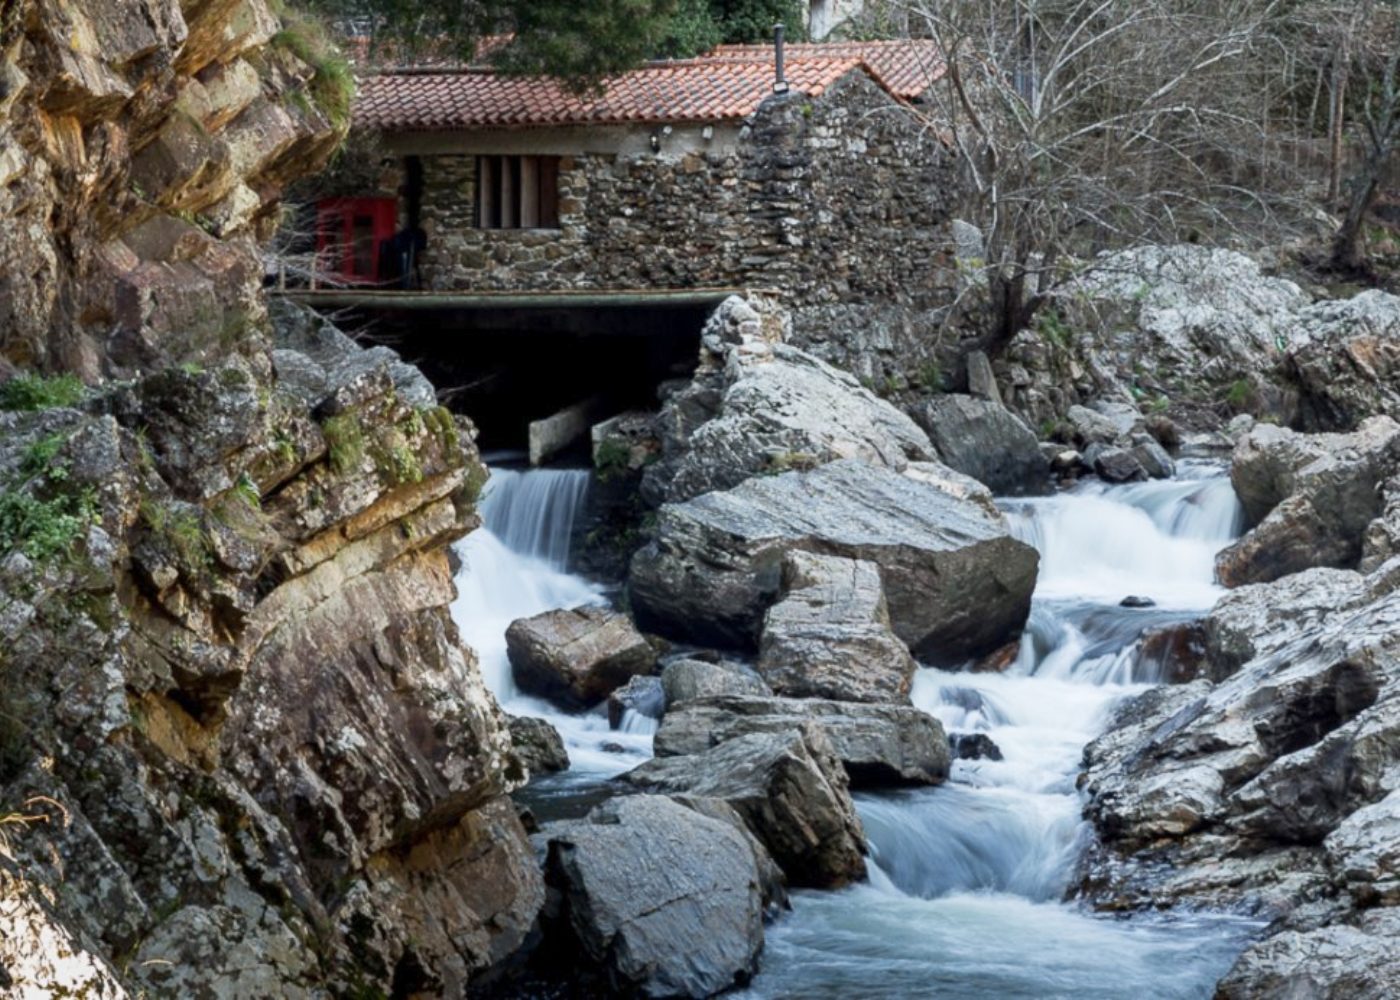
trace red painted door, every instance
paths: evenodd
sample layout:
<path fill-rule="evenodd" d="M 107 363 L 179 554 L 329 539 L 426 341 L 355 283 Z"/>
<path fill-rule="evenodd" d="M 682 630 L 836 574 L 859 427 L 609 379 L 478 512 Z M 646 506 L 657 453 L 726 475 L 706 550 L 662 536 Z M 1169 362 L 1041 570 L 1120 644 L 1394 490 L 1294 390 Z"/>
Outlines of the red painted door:
<path fill-rule="evenodd" d="M 317 245 L 321 268 L 325 269 L 333 280 L 351 284 L 376 284 L 381 282 L 380 265 L 382 244 L 394 236 L 397 219 L 397 206 L 394 198 L 332 198 L 319 201 L 317 208 Z"/>

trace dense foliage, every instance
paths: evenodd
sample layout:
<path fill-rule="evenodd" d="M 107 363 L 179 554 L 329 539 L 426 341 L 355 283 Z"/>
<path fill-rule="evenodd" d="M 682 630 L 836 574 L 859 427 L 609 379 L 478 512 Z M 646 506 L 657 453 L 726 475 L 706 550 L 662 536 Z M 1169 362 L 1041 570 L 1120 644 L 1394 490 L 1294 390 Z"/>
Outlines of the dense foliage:
<path fill-rule="evenodd" d="M 800 0 L 587 0 L 471 0 L 302 0 L 302 4 L 375 41 L 413 50 L 429 42 L 443 42 L 459 56 L 472 56 L 483 36 L 511 33 L 512 43 L 493 52 L 493 57 L 506 71 L 554 74 L 583 87 L 652 57 L 689 57 L 723 42 L 754 42 L 768 38 L 776 21 L 785 22 L 793 39 L 805 36 L 805 4 Z"/>

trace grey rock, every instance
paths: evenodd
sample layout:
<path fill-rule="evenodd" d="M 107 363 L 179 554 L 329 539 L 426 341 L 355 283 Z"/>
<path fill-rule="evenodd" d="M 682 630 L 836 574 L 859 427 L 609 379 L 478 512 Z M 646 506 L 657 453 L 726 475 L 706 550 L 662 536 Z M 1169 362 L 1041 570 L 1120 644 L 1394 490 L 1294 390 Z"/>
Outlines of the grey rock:
<path fill-rule="evenodd" d="M 691 386 L 669 398 L 657 420 L 662 446 L 661 458 L 644 475 L 642 491 L 653 502 L 686 500 L 713 490 L 731 488 L 753 476 L 794 468 L 809 468 L 835 459 L 851 458 L 900 471 L 912 460 L 931 460 L 935 453 L 926 436 L 906 415 L 859 384 L 854 377 L 794 347 L 762 339 L 750 330 L 737 341 L 727 339 L 706 348 L 718 355 L 710 368 L 702 367 Z M 739 324 L 740 328 L 759 323 L 756 318 Z"/>
<path fill-rule="evenodd" d="M 1131 452 L 1133 456 L 1150 477 L 1160 479 L 1171 478 L 1175 473 L 1175 464 L 1163 446 L 1150 436 L 1140 435 L 1135 438 Z"/>
<path fill-rule="evenodd" d="M 1249 515 L 1263 517 L 1246 535 L 1217 555 L 1217 575 L 1228 586 L 1270 581 L 1315 566 L 1354 568 L 1360 563 L 1367 528 L 1382 511 L 1382 497 L 1379 487 L 1400 465 L 1400 425 L 1387 416 L 1368 419 L 1354 433 L 1305 437 L 1273 428 L 1256 428 L 1236 447 L 1231 479 Z"/>
<path fill-rule="evenodd" d="M 864 833 L 849 794 L 849 780 L 823 728 L 809 721 L 783 733 L 757 733 L 736 737 L 699 754 L 653 759 L 621 777 L 623 781 L 641 790 L 673 795 L 717 798 L 731 805 L 768 850 L 793 885 L 832 888 L 864 878 Z"/>
<path fill-rule="evenodd" d="M 506 632 L 507 650 L 515 679 L 522 690 L 556 701 L 565 707 L 580 708 L 595 705 L 635 675 L 651 673 L 656 663 L 656 652 L 624 615 L 599 607 L 585 607 L 580 609 L 551 611 L 512 623 Z"/>
<path fill-rule="evenodd" d="M 991 402 L 998 407 L 1002 407 L 1002 399 L 988 356 L 983 351 L 970 351 L 966 358 L 969 395 Z"/>
<path fill-rule="evenodd" d="M 1010 537 L 1004 521 L 978 506 L 902 476 L 855 461 L 841 461 L 804 473 L 750 480 L 739 487 L 660 509 L 655 541 L 634 556 L 629 587 L 637 622 L 649 631 L 706 645 L 756 649 L 764 615 L 780 594 L 783 559 L 788 551 L 805 550 L 870 561 L 879 566 L 893 629 L 914 653 L 947 662 L 997 649 L 1015 636 L 1026 619 L 1038 561 L 1036 550 Z"/>
<path fill-rule="evenodd" d="M 1069 408 L 1066 417 L 1076 442 L 1085 447 L 1094 443 L 1110 444 L 1116 441 L 1125 431 L 1113 419 L 1086 406 L 1076 405 Z"/>
<path fill-rule="evenodd" d="M 1333 869 L 1344 883 L 1359 906 L 1400 906 L 1400 790 L 1393 790 L 1384 799 L 1356 810 L 1346 817 L 1325 839 L 1324 846 Z"/>
<path fill-rule="evenodd" d="M 789 733 L 807 720 L 822 725 L 854 788 L 906 785 L 931 785 L 941 783 L 947 776 L 950 762 L 947 740 L 938 720 L 911 706 L 859 703 L 812 699 L 745 697 L 720 697 L 688 702 L 669 711 L 655 736 L 654 747 L 657 757 L 697 754 L 737 737 L 755 733 Z"/>
<path fill-rule="evenodd" d="M 1110 482 L 1130 482 L 1148 479 L 1148 474 L 1134 452 L 1128 449 L 1112 446 L 1105 446 L 1096 452 L 1091 461 L 1094 470 L 1102 478 Z"/>
<path fill-rule="evenodd" d="M 927 433 L 944 464 L 981 482 L 997 494 L 1014 495 L 1043 494 L 1050 490 L 1048 462 L 1041 453 L 1035 436 L 1023 422 L 997 402 L 964 395 L 938 395 L 913 410 L 913 417 Z"/>
<path fill-rule="evenodd" d="M 544 773 L 566 770 L 571 764 L 562 738 L 556 729 L 545 719 L 525 716 L 510 718 L 509 729 L 515 754 L 525 765 L 532 776 Z"/>
<path fill-rule="evenodd" d="M 1296 425 L 1307 431 L 1350 431 L 1368 417 L 1384 414 L 1400 420 L 1400 395 L 1395 384 L 1400 372 L 1400 297 L 1371 289 L 1348 299 L 1321 301 L 1299 311 L 1286 350 L 1285 371 L 1299 392 Z"/>
<path fill-rule="evenodd" d="M 608 716 L 611 729 L 620 728 L 626 712 L 631 711 L 651 719 L 660 719 L 665 711 L 666 697 L 661 678 L 649 675 L 643 676 L 638 675 L 631 678 L 624 686 L 613 691 L 608 697 Z"/>
<path fill-rule="evenodd" d="M 1400 951 L 1394 944 L 1400 937 L 1400 909 L 1387 909 L 1369 912 L 1352 925 L 1329 926 L 1307 932 L 1287 931 L 1250 946 L 1218 985 L 1215 1000 L 1254 1000 L 1270 996 L 1295 1000 L 1351 1000 L 1400 996 Z"/>
<path fill-rule="evenodd" d="M 619 797 L 594 809 L 586 819 L 549 829 L 545 879 L 561 896 L 560 923 L 566 926 L 588 961 L 602 969 L 613 992 L 653 997 L 708 997 L 746 982 L 755 972 L 764 941 L 763 920 L 765 905 L 751 843 L 735 828 L 664 797 L 647 795 Z"/>
<path fill-rule="evenodd" d="M 914 660 L 892 629 L 878 567 L 872 562 L 794 551 L 785 555 L 783 570 L 784 597 L 768 610 L 764 623 L 756 670 L 777 694 L 875 702 L 905 700 L 915 668 Z"/>
<path fill-rule="evenodd" d="M 1332 614 L 1360 606 L 1369 597 L 1365 579 L 1355 571 L 1321 568 L 1301 572 L 1271 583 L 1244 586 L 1228 593 L 1218 601 L 1203 623 L 1206 656 L 1211 678 L 1218 681 L 1233 675 L 1250 660 L 1283 647 L 1320 627 Z"/>
<path fill-rule="evenodd" d="M 957 759 L 984 759 L 996 761 L 1004 760 L 1002 752 L 995 742 L 985 733 L 972 733 L 970 734 L 949 734 L 948 741 L 952 756 Z"/>
<path fill-rule="evenodd" d="M 663 690 L 668 707 L 694 699 L 726 695 L 772 695 L 772 690 L 757 673 L 743 664 L 728 662 L 710 662 L 693 659 L 682 659 L 667 664 L 662 673 Z"/>

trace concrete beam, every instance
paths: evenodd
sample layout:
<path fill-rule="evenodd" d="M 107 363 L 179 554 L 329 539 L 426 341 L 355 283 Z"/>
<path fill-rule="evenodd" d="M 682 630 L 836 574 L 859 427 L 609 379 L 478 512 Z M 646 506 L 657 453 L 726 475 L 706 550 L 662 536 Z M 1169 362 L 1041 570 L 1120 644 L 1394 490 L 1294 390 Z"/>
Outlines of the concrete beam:
<path fill-rule="evenodd" d="M 604 405 L 602 397 L 595 396 L 566 408 L 546 418 L 531 422 L 528 427 L 528 441 L 530 464 L 537 467 L 588 434 L 600 415 Z"/>
<path fill-rule="evenodd" d="M 393 290 L 339 288 L 270 290 L 271 294 L 282 296 L 292 301 L 319 308 L 364 308 L 402 310 L 540 309 L 645 306 L 693 306 L 716 305 L 731 295 L 744 295 L 753 292 L 772 294 L 760 289 L 718 288 L 667 290 L 594 290 L 527 292 L 428 292 Z"/>

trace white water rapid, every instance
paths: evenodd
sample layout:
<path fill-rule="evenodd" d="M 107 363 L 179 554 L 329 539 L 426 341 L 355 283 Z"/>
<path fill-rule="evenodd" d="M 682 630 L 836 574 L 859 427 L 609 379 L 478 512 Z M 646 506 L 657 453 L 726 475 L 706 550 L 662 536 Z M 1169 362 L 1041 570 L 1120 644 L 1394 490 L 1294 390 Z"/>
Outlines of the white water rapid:
<path fill-rule="evenodd" d="M 745 995 L 757 998 L 858 997 L 867 998 L 1203 998 L 1231 963 L 1254 926 L 1242 920 L 1212 915 L 1101 917 L 1062 900 L 1087 833 L 1075 780 L 1084 746 L 1101 731 L 1114 704 L 1160 680 L 1154 664 L 1139 660 L 1135 641 L 1145 625 L 1196 619 L 1216 600 L 1212 557 L 1238 530 L 1238 507 L 1227 479 L 1212 467 L 1186 465 L 1176 480 L 1120 487 L 1091 484 L 1053 498 L 1005 502 L 1014 533 L 1040 550 L 1042 561 L 1034 604 L 1018 660 L 1002 675 L 920 669 L 910 697 L 954 733 L 986 733 L 1003 752 L 1003 761 L 957 761 L 950 782 L 934 789 L 856 797 L 870 844 L 870 882 L 841 892 L 797 892 L 791 912 L 769 927 L 761 972 Z M 516 617 L 602 599 L 600 590 L 564 572 L 572 520 L 587 483 L 584 472 L 494 472 L 482 505 L 486 526 L 464 541 L 457 621 L 479 655 L 487 682 L 510 713 L 546 716 L 565 736 L 578 778 L 585 783 L 625 770 L 650 753 L 650 732 L 610 732 L 601 714 L 570 716 L 515 691 L 505 654 L 504 629 Z M 1156 606 L 1136 610 L 1118 606 L 1129 595 L 1148 597 Z"/>
<path fill-rule="evenodd" d="M 570 775 L 594 780 L 626 771 L 651 755 L 652 725 L 632 725 L 623 731 L 610 731 L 604 709 L 584 714 L 566 714 L 547 702 L 520 693 L 514 682 L 506 652 L 505 631 L 512 621 L 554 609 L 571 608 L 605 601 L 602 589 L 566 571 L 572 529 L 588 488 L 589 474 L 586 470 L 514 470 L 494 467 L 479 504 L 484 526 L 470 534 L 457 548 L 463 564 L 457 579 L 459 595 L 451 610 L 465 641 L 477 652 L 486 685 L 509 714 L 546 718 L 563 736 L 571 761 Z"/>

